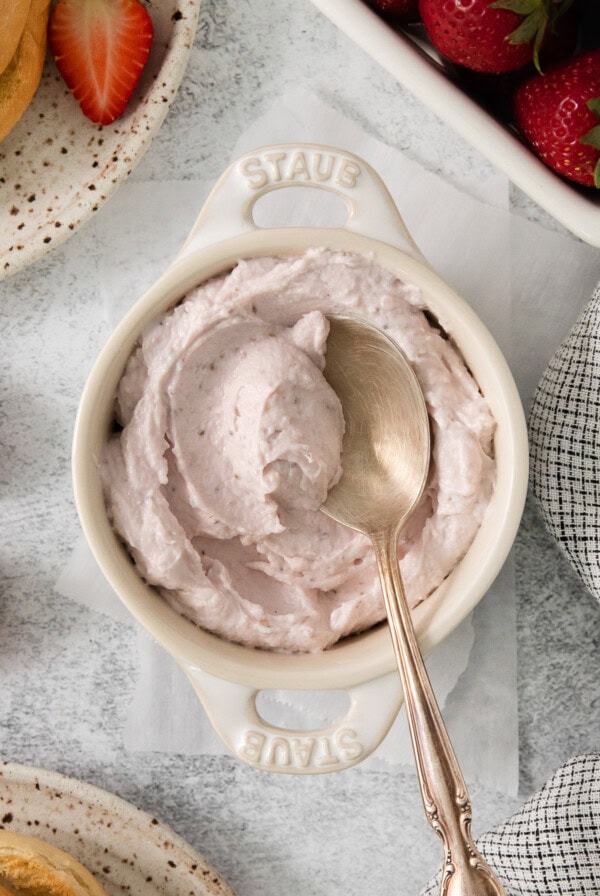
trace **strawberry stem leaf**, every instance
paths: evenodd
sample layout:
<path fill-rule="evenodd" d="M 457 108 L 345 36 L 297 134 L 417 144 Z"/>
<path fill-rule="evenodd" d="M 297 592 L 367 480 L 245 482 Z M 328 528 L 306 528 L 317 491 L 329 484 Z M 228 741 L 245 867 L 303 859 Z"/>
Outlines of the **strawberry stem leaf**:
<path fill-rule="evenodd" d="M 595 187 L 600 189 L 600 159 L 599 159 L 595 167 L 594 172 L 594 181 Z"/>
<path fill-rule="evenodd" d="M 600 125 L 593 128 L 580 138 L 580 142 L 598 149 L 600 149 Z"/>
<path fill-rule="evenodd" d="M 596 97 L 588 101 L 586 105 L 593 112 L 600 117 L 600 97 Z"/>
<path fill-rule="evenodd" d="M 528 43 L 540 34 L 540 41 L 544 35 L 547 23 L 547 18 L 542 10 L 536 10 L 528 15 L 518 27 L 518 28 L 509 34 L 508 39 L 511 43 L 518 44 Z"/>
<path fill-rule="evenodd" d="M 574 0 L 496 0 L 490 4 L 490 8 L 506 9 L 524 17 L 520 25 L 507 36 L 507 40 L 514 44 L 524 44 L 532 42 L 532 56 L 537 71 L 541 73 L 539 55 L 548 27 L 553 28 L 558 20 L 571 6 Z"/>
<path fill-rule="evenodd" d="M 539 0 L 497 0 L 489 5 L 492 8 L 497 8 L 506 9 L 520 15 L 527 16 L 535 11 L 539 8 L 540 4 Z"/>

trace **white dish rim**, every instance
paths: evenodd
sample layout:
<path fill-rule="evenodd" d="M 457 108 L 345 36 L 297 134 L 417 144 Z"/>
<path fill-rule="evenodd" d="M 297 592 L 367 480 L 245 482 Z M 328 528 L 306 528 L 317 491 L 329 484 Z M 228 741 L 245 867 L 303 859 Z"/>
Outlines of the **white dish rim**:
<path fill-rule="evenodd" d="M 312 0 L 313 4 L 340 29 L 446 123 L 478 150 L 532 200 L 577 237 L 595 247 L 600 247 L 600 190 L 597 197 L 586 197 L 575 184 L 571 185 L 553 172 L 535 156 L 517 136 L 496 120 L 450 80 L 423 50 L 404 34 L 396 31 L 361 0 Z"/>

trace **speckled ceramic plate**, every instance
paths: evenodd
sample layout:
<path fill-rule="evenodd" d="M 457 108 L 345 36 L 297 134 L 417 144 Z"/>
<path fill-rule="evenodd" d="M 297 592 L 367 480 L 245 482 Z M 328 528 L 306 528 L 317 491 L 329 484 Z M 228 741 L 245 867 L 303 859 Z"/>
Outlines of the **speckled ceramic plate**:
<path fill-rule="evenodd" d="M 9 763 L 0 764 L 0 825 L 9 830 L 39 837 L 68 852 L 94 874 L 109 896 L 121 896 L 125 893 L 148 896 L 235 896 L 207 862 L 173 832 L 145 813 L 113 795 L 83 782 L 56 773 Z"/>
<path fill-rule="evenodd" d="M 40 85 L 24 116 L 0 145 L 0 278 L 6 277 L 27 265 L 61 242 L 90 217 L 127 177 L 138 162 L 160 128 L 181 81 L 196 32 L 200 0 L 162 0 L 149 6 L 156 32 L 149 59 L 124 116 L 111 125 L 101 127 L 87 121 L 61 78 L 52 59 L 47 59 Z"/>

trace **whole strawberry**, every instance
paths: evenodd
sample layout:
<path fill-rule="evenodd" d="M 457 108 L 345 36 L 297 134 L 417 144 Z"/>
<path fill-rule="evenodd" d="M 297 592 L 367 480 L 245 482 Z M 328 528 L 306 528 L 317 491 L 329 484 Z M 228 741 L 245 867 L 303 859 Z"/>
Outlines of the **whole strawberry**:
<path fill-rule="evenodd" d="M 418 4 L 418 0 L 368 0 L 369 5 L 385 19 L 391 23 L 409 23 L 418 21 L 419 17 Z"/>
<path fill-rule="evenodd" d="M 432 43 L 442 56 L 456 64 L 477 72 L 500 73 L 518 69 L 539 58 L 539 52 L 548 29 L 557 27 L 557 21 L 570 5 L 570 0 L 475 0 L 419 0 L 419 9 L 423 24 Z"/>
<path fill-rule="evenodd" d="M 83 113 L 95 123 L 110 124 L 123 113 L 139 79 L 148 57 L 153 37 L 153 24 L 147 9 L 137 0 L 58 0 L 51 14 L 48 32 L 48 42 L 58 68 L 67 85 L 79 103 Z"/>
<path fill-rule="evenodd" d="M 600 49 L 583 53 L 566 62 L 561 63 L 544 74 L 537 74 L 518 88 L 514 98 L 514 120 L 517 127 L 539 157 L 556 172 L 571 180 L 584 185 L 600 187 Z"/>

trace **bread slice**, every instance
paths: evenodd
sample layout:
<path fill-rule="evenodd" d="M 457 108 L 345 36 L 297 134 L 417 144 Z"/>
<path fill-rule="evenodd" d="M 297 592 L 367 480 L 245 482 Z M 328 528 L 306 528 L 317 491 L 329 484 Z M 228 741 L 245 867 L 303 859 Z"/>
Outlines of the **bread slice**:
<path fill-rule="evenodd" d="M 0 0 L 0 72 L 4 70 L 14 55 L 23 32 L 31 3 L 31 0 Z"/>
<path fill-rule="evenodd" d="M 46 39 L 50 0 L 31 0 L 25 24 L 17 47 L 9 63 L 0 75 L 0 140 L 4 139 L 21 117 L 29 104 L 40 82 L 46 51 Z"/>
<path fill-rule="evenodd" d="M 36 837 L 0 830 L 0 896 L 106 896 L 106 893 L 89 871 L 69 854 Z"/>

